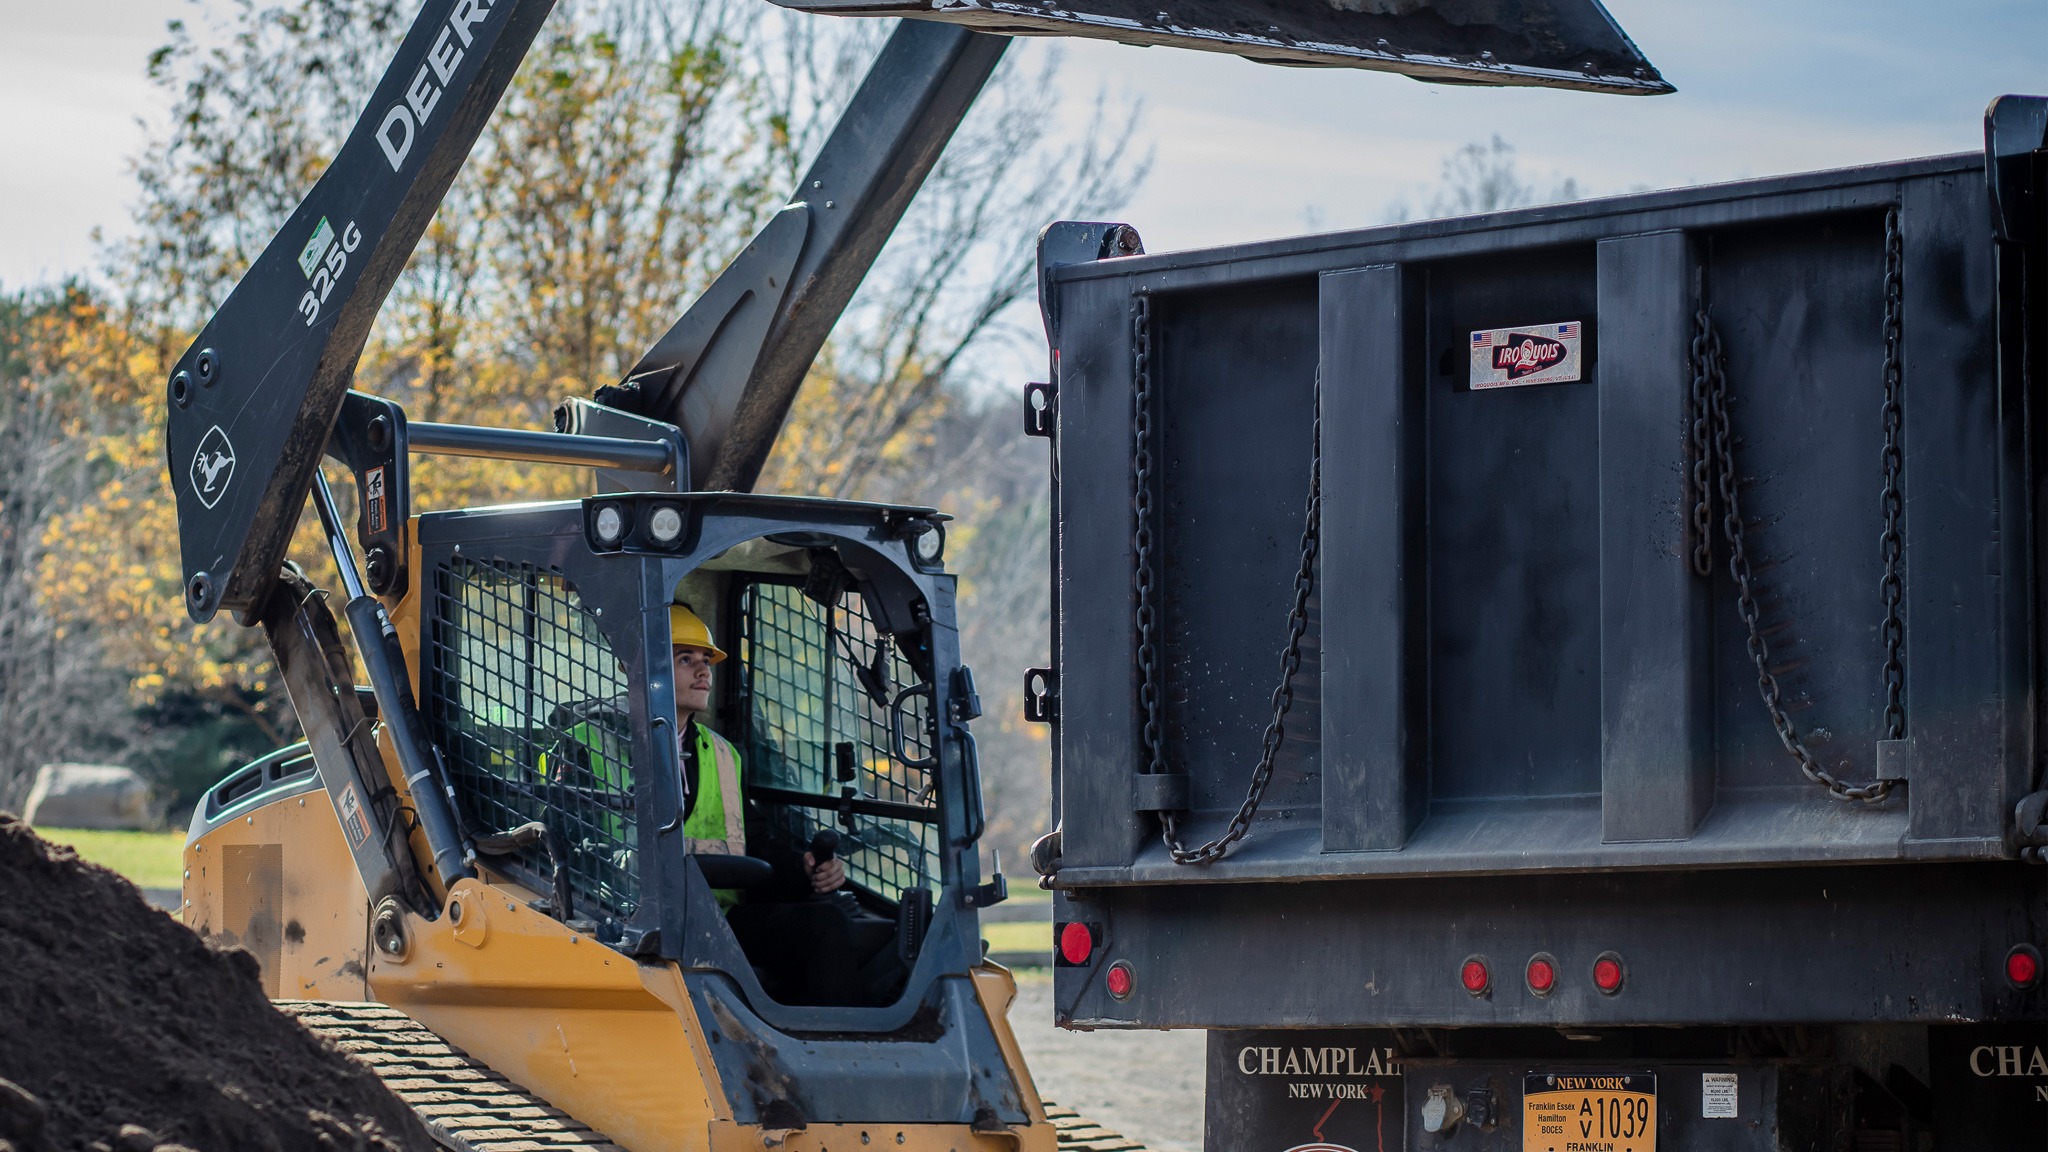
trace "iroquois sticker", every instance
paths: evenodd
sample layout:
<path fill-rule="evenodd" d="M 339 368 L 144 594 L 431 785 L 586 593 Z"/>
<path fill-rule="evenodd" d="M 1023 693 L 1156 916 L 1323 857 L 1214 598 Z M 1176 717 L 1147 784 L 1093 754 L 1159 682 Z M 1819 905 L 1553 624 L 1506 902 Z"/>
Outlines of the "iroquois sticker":
<path fill-rule="evenodd" d="M 1471 362 L 1470 387 L 1476 390 L 1582 380 L 1582 323 L 1567 322 L 1471 332 Z"/>

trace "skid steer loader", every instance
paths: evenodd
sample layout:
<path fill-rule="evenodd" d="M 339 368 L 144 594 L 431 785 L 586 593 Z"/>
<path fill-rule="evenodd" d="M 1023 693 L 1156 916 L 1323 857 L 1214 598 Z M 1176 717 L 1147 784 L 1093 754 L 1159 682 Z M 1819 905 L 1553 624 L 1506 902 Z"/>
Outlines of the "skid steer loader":
<path fill-rule="evenodd" d="M 1405 0 L 1401 3 L 1166 5 L 801 0 L 809 11 L 904 16 L 790 201 L 622 381 L 561 404 L 553 432 L 409 422 L 398 404 L 349 389 L 371 321 L 552 5 L 550 0 L 427 0 L 335 161 L 175 366 L 168 383 L 167 455 L 178 507 L 188 615 L 263 627 L 306 738 L 211 788 L 192 820 L 183 913 L 191 926 L 254 951 L 270 994 L 371 1059 L 453 1147 L 1051 1150 L 1064 1119 L 1038 1099 L 1004 1017 L 1014 984 L 983 956 L 976 914 L 1006 895 L 1000 872 L 983 873 L 975 676 L 961 663 L 944 515 L 933 509 L 750 493 L 810 361 L 1014 34 L 1077 35 L 1228 51 L 1266 62 L 1365 67 L 1455 83 L 1534 84 L 1646 95 L 1670 89 L 1594 0 Z M 776 855 L 841 857 L 850 881 L 840 899 L 860 938 L 861 1002 L 818 1004 L 777 977 L 778 959 L 734 935 L 718 893 L 761 891 Z M 685 836 L 668 607 L 690 604 L 729 651 L 706 721 L 742 750 L 748 854 L 693 852 Z M 410 506 L 410 460 L 423 452 L 537 461 L 593 470 L 593 495 L 563 502 L 420 511 Z M 1137 233 L 1120 224 L 1057 224 L 1040 237 L 1042 266 L 1139 253 Z M 339 573 L 348 644 L 319 590 L 285 556 L 309 495 Z M 353 525 L 319 469 L 326 457 L 354 477 Z M 594 754 L 628 771 L 591 771 Z"/>

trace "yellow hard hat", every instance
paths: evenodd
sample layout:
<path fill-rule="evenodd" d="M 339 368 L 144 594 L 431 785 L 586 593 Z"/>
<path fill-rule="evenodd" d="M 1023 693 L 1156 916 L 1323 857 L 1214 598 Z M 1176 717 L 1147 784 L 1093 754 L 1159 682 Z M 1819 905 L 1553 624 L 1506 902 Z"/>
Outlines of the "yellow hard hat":
<path fill-rule="evenodd" d="M 701 649 L 709 653 L 712 665 L 727 659 L 727 654 L 714 643 L 710 630 L 706 624 L 690 607 L 680 604 L 670 604 L 671 647 L 688 647 Z"/>

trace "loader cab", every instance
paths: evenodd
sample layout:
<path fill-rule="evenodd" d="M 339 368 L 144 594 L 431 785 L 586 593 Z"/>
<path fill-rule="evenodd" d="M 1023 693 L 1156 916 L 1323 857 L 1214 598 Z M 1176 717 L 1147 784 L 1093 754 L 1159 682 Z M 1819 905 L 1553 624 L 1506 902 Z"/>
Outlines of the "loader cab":
<path fill-rule="evenodd" d="M 720 492 L 684 493 L 688 449 L 674 427 L 585 404 L 555 433 L 409 423 L 397 404 L 351 392 L 328 448 L 355 476 L 355 542 L 323 480 L 314 490 L 375 708 L 353 693 L 337 627 L 310 581 L 289 571 L 267 601 L 265 625 L 310 742 L 315 771 L 257 766 L 234 777 L 195 819 L 187 853 L 187 922 L 256 951 L 271 995 L 381 999 L 565 1111 L 637 1146 L 698 1146 L 707 1123 L 788 1134 L 810 1125 L 889 1124 L 914 1147 L 964 1147 L 991 1132 L 1039 1152 L 1054 1140 L 1002 1019 L 1015 985 L 981 956 L 976 910 L 1004 897 L 1002 876 L 981 877 L 976 846 L 984 826 L 972 722 L 981 709 L 958 650 L 954 577 L 945 571 L 945 517 L 928 508 Z M 739 749 L 739 825 L 693 823 L 685 804 L 669 606 L 689 602 L 726 653 L 699 721 Z M 599 495 L 573 500 L 412 514 L 408 456 L 432 452 L 595 467 Z M 836 974 L 852 973 L 852 994 L 821 997 L 791 962 L 827 955 L 808 934 L 750 931 L 749 908 L 814 907 L 788 867 L 821 832 L 835 833 L 849 883 L 832 899 L 845 924 Z M 535 1045 L 535 1011 L 543 1008 L 554 1040 Z"/>
<path fill-rule="evenodd" d="M 971 673 L 959 662 L 952 576 L 944 571 L 944 518 L 931 509 L 740 494 L 611 493 L 573 502 L 423 514 L 416 522 L 421 714 L 444 763 L 463 835 L 479 846 L 478 867 L 536 892 L 550 914 L 628 955 L 677 962 L 701 1008 L 790 1030 L 889 1031 L 963 1010 L 942 977 L 963 974 L 981 958 L 974 908 L 1001 898 L 1001 877 L 983 885 L 974 846 L 984 824 L 970 720 L 979 712 Z M 712 707 L 696 718 L 740 749 L 746 860 L 692 853 L 687 840 L 667 608 L 688 602 L 730 657 L 715 668 Z M 796 860 L 829 828 L 849 878 L 842 897 L 860 992 L 827 1006 L 803 986 L 792 941 L 749 937 L 750 906 L 807 899 Z"/>

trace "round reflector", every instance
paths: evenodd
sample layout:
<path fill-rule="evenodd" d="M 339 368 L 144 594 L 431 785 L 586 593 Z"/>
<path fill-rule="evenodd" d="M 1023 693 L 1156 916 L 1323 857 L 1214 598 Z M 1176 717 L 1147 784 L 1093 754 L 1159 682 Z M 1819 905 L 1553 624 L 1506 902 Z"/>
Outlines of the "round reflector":
<path fill-rule="evenodd" d="M 1624 970 L 1620 957 L 1610 952 L 1597 957 L 1592 970 L 1594 984 L 1602 993 L 1612 995 L 1619 991 L 1624 981 Z"/>
<path fill-rule="evenodd" d="M 1466 959 L 1461 968 L 1460 980 L 1465 990 L 1475 996 L 1482 995 L 1488 991 L 1490 986 L 1490 976 L 1487 966 L 1482 958 L 1475 956 Z"/>
<path fill-rule="evenodd" d="M 1079 965 L 1086 964 L 1092 954 L 1094 943 L 1090 930 L 1083 923 L 1071 922 L 1062 927 L 1058 943 L 1061 956 L 1070 964 Z"/>
<path fill-rule="evenodd" d="M 1134 985 L 1134 973 L 1127 962 L 1119 961 L 1110 966 L 1106 974 L 1105 981 L 1107 989 L 1113 998 L 1120 1000 L 1126 999 L 1131 995 Z"/>
<path fill-rule="evenodd" d="M 2042 965 L 2040 953 L 2030 945 L 2021 944 L 2012 948 L 2005 959 L 2005 970 L 2008 981 L 2016 988 L 2025 989 L 2033 986 L 2040 978 Z"/>
<path fill-rule="evenodd" d="M 1540 996 L 1549 994 L 1556 986 L 1556 967 L 1553 959 L 1546 954 L 1538 954 L 1529 960 L 1525 973 L 1527 984 L 1531 991 Z"/>

